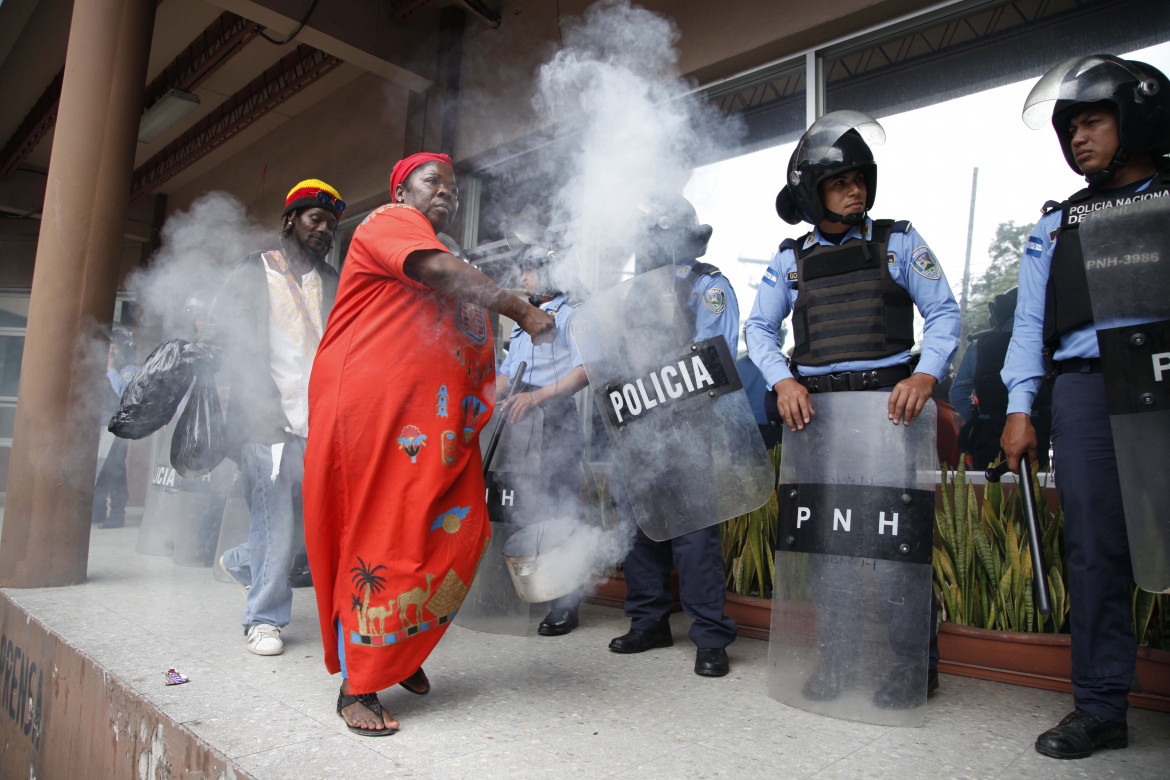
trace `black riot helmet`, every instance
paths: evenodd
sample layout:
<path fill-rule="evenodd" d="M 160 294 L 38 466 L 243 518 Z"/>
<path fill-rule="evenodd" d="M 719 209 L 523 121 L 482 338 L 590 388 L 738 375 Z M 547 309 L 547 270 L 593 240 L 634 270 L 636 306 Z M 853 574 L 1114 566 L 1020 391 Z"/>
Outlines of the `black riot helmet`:
<path fill-rule="evenodd" d="M 1034 86 L 1026 100 L 1022 115 L 1024 122 L 1033 129 L 1040 128 L 1050 116 L 1067 163 L 1076 173 L 1081 174 L 1072 151 L 1069 124 L 1075 113 L 1097 103 L 1107 103 L 1115 110 L 1120 144 L 1112 162 L 1104 169 L 1085 177 L 1090 186 L 1100 185 L 1112 177 L 1136 153 L 1157 157 L 1170 152 L 1170 82 L 1162 72 L 1146 63 L 1122 59 L 1105 53 L 1071 58 L 1052 68 Z"/>
<path fill-rule="evenodd" d="M 817 119 L 801 138 L 789 161 L 786 184 L 776 197 L 776 210 L 780 217 L 790 224 L 798 224 L 801 220 L 817 226 L 826 218 L 849 225 L 862 224 L 876 197 L 877 171 L 870 144 L 884 144 L 885 132 L 875 118 L 859 111 L 846 110 L 830 112 Z M 864 173 L 867 189 L 865 212 L 847 215 L 826 212 L 820 196 L 820 184 L 829 177 L 860 168 Z"/>
<path fill-rule="evenodd" d="M 641 214 L 636 241 L 636 269 L 640 273 L 669 264 L 688 264 L 705 254 L 713 230 L 710 225 L 699 224 L 696 211 L 690 201 L 680 195 L 670 194 L 654 197 L 638 204 L 637 208 Z"/>
<path fill-rule="evenodd" d="M 560 238 L 545 226 L 534 208 L 529 206 L 507 223 L 504 230 L 506 243 L 516 253 L 514 261 L 518 269 L 532 268 L 536 270 L 536 290 L 531 292 L 530 303 L 537 306 L 542 298 L 554 296 L 566 290 L 566 281 L 557 277 L 562 275 L 560 266 L 562 247 Z"/>
<path fill-rule="evenodd" d="M 1013 321 L 1018 297 L 1018 287 L 1013 287 L 1005 292 L 994 297 L 988 304 L 990 319 L 990 328 L 994 330 L 1011 330 L 1004 327 Z"/>

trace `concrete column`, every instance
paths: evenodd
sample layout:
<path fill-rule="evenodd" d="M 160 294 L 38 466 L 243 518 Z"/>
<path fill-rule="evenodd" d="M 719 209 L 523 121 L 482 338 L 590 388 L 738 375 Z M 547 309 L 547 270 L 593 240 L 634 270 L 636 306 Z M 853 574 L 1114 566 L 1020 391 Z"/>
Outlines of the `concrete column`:
<path fill-rule="evenodd" d="M 74 584 L 85 580 L 99 419 L 93 397 L 98 367 L 77 357 L 112 318 L 122 238 L 156 4 L 154 0 L 75 0 L 59 111 L 55 129 L 34 273 L 0 549 L 0 587 L 42 587 Z"/>

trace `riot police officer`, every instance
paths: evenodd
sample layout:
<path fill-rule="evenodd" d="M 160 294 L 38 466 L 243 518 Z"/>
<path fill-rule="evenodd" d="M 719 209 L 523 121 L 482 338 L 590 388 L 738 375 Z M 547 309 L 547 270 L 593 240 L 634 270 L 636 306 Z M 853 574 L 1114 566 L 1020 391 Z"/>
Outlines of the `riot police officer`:
<path fill-rule="evenodd" d="M 1025 104 L 1024 121 L 1035 129 L 1047 122 L 1049 109 L 1062 153 L 1071 168 L 1085 177 L 1088 186 L 1059 203 L 1050 203 L 1029 237 L 1021 263 L 1014 331 L 1001 377 L 1009 391 L 1008 415 L 1001 443 L 1012 469 L 1025 451 L 1035 457 L 1037 438 L 1030 416 L 1036 391 L 1045 375 L 1044 352 L 1048 352 L 1055 377 L 1052 393 L 1052 443 L 1059 462 L 1058 494 L 1064 513 L 1075 710 L 1036 740 L 1036 751 L 1055 758 L 1083 758 L 1098 748 L 1124 748 L 1127 744 L 1127 697 L 1135 667 L 1136 645 L 1131 623 L 1131 546 L 1117 461 L 1106 390 L 1085 262 L 1088 248 L 1081 245 L 1086 215 L 1105 212 L 1130 201 L 1165 196 L 1170 188 L 1170 169 L 1164 156 L 1170 151 L 1170 81 L 1150 65 L 1106 55 L 1072 58 L 1051 69 L 1034 87 Z"/>
<path fill-rule="evenodd" d="M 969 469 L 984 470 L 1001 455 L 999 439 L 1006 421 L 1007 391 L 1000 377 L 1012 332 L 1018 288 L 1014 287 L 988 301 L 990 317 L 988 329 L 968 336 L 969 344 L 948 393 L 949 399 L 964 422 L 957 439 L 961 450 L 970 456 Z M 1038 455 L 1036 461 L 1042 470 L 1048 467 L 1050 416 L 1050 386 L 1045 382 L 1035 399 L 1032 418 L 1038 433 Z"/>
<path fill-rule="evenodd" d="M 697 648 L 694 672 L 702 676 L 723 676 L 729 672 L 729 660 L 725 649 L 736 637 L 736 623 L 724 614 L 726 583 L 719 525 L 713 525 L 663 541 L 654 541 L 639 527 L 623 565 L 627 588 L 625 612 L 631 619 L 631 630 L 609 642 L 610 651 L 627 655 L 674 644 L 668 618 L 673 600 L 668 579 L 672 566 L 678 571 L 680 598 L 684 611 L 694 619 L 688 635 Z M 682 196 L 663 196 L 639 207 L 644 215 L 635 255 L 635 270 L 639 275 L 670 264 L 678 267 L 675 292 L 689 321 L 681 327 L 692 330 L 695 343 L 722 335 L 734 356 L 739 330 L 738 303 L 730 283 L 715 266 L 696 260 L 705 254 L 712 227 L 699 224 L 693 205 Z M 657 489 L 689 494 L 687 503 L 709 514 L 715 513 L 710 487 L 703 474 L 678 474 L 662 463 Z M 619 514 L 630 526 L 631 509 L 620 478 L 613 483 Z M 637 327 L 638 312 L 630 312 L 628 324 L 631 335 L 642 340 L 650 330 Z"/>
<path fill-rule="evenodd" d="M 857 111 L 836 111 L 820 117 L 802 137 L 789 162 L 787 182 L 775 201 L 778 214 L 788 223 L 808 222 L 814 229 L 800 240 L 785 239 L 766 270 L 745 329 L 749 351 L 770 389 L 769 404 L 791 431 L 801 430 L 812 422 L 815 410 L 812 394 L 836 391 L 889 390 L 887 416 L 894 424 L 909 423 L 920 413 L 949 364 L 958 345 L 959 310 L 941 266 L 923 238 L 907 221 L 875 220 L 868 216 L 876 197 L 877 168 L 869 143 L 884 143 L 884 132 L 874 118 Z M 829 700 L 840 694 L 840 678 L 823 670 L 806 684 L 805 695 L 813 700 Z M 874 700 L 881 708 L 898 709 L 915 706 L 922 696 L 893 687 L 878 689 Z M 780 325 L 791 314 L 795 342 L 790 363 L 781 356 Z M 912 362 L 915 305 L 925 319 L 921 356 L 915 366 Z M 937 646 L 932 632 L 928 689 L 937 688 Z"/>
<path fill-rule="evenodd" d="M 585 443 L 573 394 L 586 384 L 581 358 L 568 335 L 573 314 L 578 303 L 568 291 L 573 280 L 561 278 L 564 263 L 557 263 L 558 251 L 546 240 L 527 243 L 515 236 L 522 244 L 518 261 L 521 268 L 521 285 L 531 304 L 552 315 L 557 320 L 557 334 L 553 343 L 534 345 L 530 336 L 517 325 L 511 333 L 509 352 L 497 372 L 497 396 L 503 398 L 522 361 L 527 364 L 521 384 L 507 402 L 503 410 L 509 423 L 520 423 L 533 409 L 540 408 L 543 414 L 540 450 L 540 474 L 526 483 L 529 495 L 522 497 L 521 523 L 534 522 L 552 517 L 580 517 L 581 461 Z M 537 629 L 542 636 L 565 635 L 579 625 L 578 610 L 584 595 L 583 588 L 550 603 L 549 612 Z"/>

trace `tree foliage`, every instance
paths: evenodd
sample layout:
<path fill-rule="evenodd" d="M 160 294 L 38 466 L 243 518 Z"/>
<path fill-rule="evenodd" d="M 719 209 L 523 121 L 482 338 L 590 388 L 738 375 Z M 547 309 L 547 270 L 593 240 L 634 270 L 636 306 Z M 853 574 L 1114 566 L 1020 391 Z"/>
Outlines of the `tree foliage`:
<path fill-rule="evenodd" d="M 1017 285 L 1020 260 L 1032 226 L 1009 221 L 1000 224 L 988 249 L 989 265 L 982 275 L 971 283 L 965 317 L 962 322 L 962 332 L 964 340 L 968 334 L 987 329 L 988 322 L 988 303 L 998 295 Z"/>

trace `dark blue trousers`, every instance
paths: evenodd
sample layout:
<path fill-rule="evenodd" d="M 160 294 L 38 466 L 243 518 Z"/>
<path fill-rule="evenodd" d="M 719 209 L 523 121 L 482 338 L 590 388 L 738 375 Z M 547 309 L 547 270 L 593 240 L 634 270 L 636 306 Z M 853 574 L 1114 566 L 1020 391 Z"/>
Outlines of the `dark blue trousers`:
<path fill-rule="evenodd" d="M 1057 377 L 1053 392 L 1052 440 L 1056 459 L 1058 496 L 1064 512 L 1064 534 L 1068 563 L 1067 579 L 1072 647 L 1072 678 L 1075 706 L 1105 720 L 1124 721 L 1136 662 L 1136 641 L 1133 633 L 1130 588 L 1132 569 L 1112 435 L 1107 410 L 1103 375 L 1090 373 L 1066 373 Z"/>
<path fill-rule="evenodd" d="M 631 549 L 623 563 L 627 589 L 625 611 L 634 629 L 649 630 L 668 618 L 673 601 L 668 578 L 672 567 L 678 571 L 680 598 L 684 611 L 693 619 L 688 635 L 697 648 L 723 648 L 735 640 L 736 622 L 723 614 L 726 592 L 725 571 L 721 553 L 720 527 L 716 525 L 662 542 L 652 540 L 637 528 Z"/>

